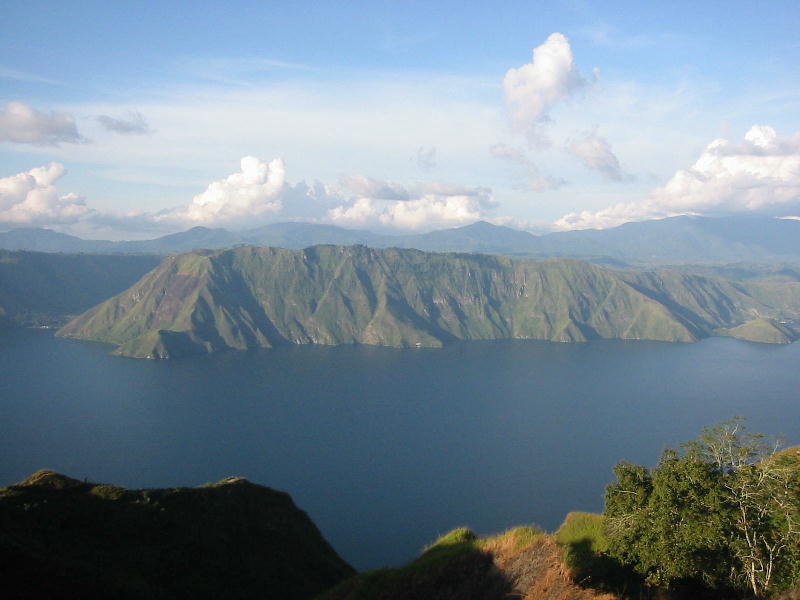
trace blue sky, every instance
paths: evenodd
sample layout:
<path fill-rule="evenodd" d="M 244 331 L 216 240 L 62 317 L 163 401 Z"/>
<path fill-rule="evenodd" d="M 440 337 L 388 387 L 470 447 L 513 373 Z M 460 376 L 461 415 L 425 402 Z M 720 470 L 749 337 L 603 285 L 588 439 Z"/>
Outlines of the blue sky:
<path fill-rule="evenodd" d="M 562 2 L 505 3 L 500 8 L 469 2 L 160 3 L 26 2 L 3 6 L 4 34 L 0 41 L 0 227 L 45 226 L 90 237 L 143 238 L 199 225 L 238 228 L 285 220 L 306 220 L 359 228 L 419 231 L 466 224 L 478 219 L 535 230 L 614 226 L 622 222 L 681 214 L 728 214 L 750 212 L 783 216 L 800 215 L 800 9 L 795 2 L 616 3 Z"/>

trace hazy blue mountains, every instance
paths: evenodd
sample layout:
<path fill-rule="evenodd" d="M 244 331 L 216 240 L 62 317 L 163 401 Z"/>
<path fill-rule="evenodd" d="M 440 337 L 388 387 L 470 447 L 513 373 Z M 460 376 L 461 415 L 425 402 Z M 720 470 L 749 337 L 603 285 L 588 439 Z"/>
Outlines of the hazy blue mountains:
<path fill-rule="evenodd" d="M 487 253 L 521 257 L 543 257 L 566 256 L 614 264 L 721 264 L 739 262 L 760 263 L 782 261 L 800 261 L 800 221 L 760 217 L 739 217 L 717 218 L 683 216 L 659 220 L 630 223 L 606 230 L 585 230 L 554 233 L 538 236 L 526 232 L 482 222 L 462 227 L 412 235 L 390 235 L 309 223 L 279 223 L 238 232 L 200 227 L 150 240 L 121 242 L 86 240 L 42 229 L 18 229 L 0 234 L 0 248 L 54 252 L 170 254 L 199 249 L 218 249 L 241 245 L 273 246 L 297 250 L 319 244 L 350 245 L 359 244 L 377 248 L 399 247 L 431 251 Z"/>

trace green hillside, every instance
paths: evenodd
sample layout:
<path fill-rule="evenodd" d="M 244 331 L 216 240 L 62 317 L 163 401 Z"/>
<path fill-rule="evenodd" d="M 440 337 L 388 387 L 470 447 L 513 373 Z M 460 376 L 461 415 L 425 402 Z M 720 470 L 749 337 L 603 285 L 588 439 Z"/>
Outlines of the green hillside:
<path fill-rule="evenodd" d="M 243 349 L 287 344 L 368 344 L 401 347 L 436 347 L 451 341 L 519 338 L 570 342 L 604 338 L 692 341 L 716 331 L 735 327 L 758 316 L 778 317 L 776 308 L 765 303 L 772 293 L 758 300 L 744 287 L 720 279 L 673 272 L 613 272 L 576 260 L 515 261 L 495 256 L 426 253 L 414 250 L 329 246 L 318 246 L 299 251 L 245 246 L 221 251 L 197 251 L 170 257 L 134 286 L 74 319 L 58 332 L 63 336 L 117 344 L 119 355 L 159 358 L 231 348 Z"/>

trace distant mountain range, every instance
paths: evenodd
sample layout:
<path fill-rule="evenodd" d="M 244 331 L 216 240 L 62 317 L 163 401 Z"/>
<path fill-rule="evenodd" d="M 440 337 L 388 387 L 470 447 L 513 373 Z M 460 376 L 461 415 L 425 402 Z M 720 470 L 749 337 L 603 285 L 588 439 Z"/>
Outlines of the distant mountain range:
<path fill-rule="evenodd" d="M 614 271 L 572 259 L 516 260 L 490 255 L 429 253 L 407 249 L 374 249 L 363 246 L 328 246 L 294 250 L 249 246 L 223 250 L 196 251 L 169 257 L 132 287 L 75 318 L 58 332 L 62 336 L 115 344 L 119 355 L 160 358 L 230 349 L 243 349 L 290 344 L 366 344 L 405 347 L 436 347 L 451 341 L 508 338 L 577 341 L 605 338 L 692 341 L 711 335 L 728 335 L 765 342 L 789 342 L 797 337 L 792 329 L 775 320 L 800 318 L 800 283 L 744 283 L 674 271 Z"/>
<path fill-rule="evenodd" d="M 739 217 L 717 218 L 683 216 L 657 220 L 629 223 L 611 229 L 568 231 L 537 236 L 526 232 L 482 222 L 462 227 L 412 235 L 390 235 L 309 223 L 279 223 L 239 232 L 199 227 L 151 240 L 118 242 L 84 239 L 44 229 L 16 229 L 0 234 L 0 249 L 74 253 L 170 254 L 199 249 L 219 249 L 242 245 L 270 246 L 291 249 L 299 249 L 321 244 L 350 245 L 359 244 L 376 248 L 413 248 L 425 251 L 474 252 L 533 258 L 566 256 L 614 266 L 639 265 L 718 264 L 740 262 L 760 263 L 782 261 L 800 261 L 800 221 L 758 217 Z"/>

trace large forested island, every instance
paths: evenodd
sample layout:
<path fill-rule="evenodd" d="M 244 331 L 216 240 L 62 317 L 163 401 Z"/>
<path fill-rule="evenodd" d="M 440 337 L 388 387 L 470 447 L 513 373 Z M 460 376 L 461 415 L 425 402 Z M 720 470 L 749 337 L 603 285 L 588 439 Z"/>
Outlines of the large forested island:
<path fill-rule="evenodd" d="M 215 251 L 201 250 L 171 256 L 130 288 L 75 318 L 58 332 L 61 336 L 113 343 L 118 354 L 135 357 L 162 358 L 227 349 L 243 349 L 287 344 L 368 344 L 403 347 L 435 347 L 451 341 L 519 338 L 570 342 L 609 338 L 690 342 L 711 335 L 729 335 L 764 342 L 790 342 L 795 331 L 780 322 L 800 315 L 800 294 L 795 286 L 780 286 L 756 282 L 732 282 L 724 279 L 675 271 L 614 271 L 573 259 L 513 260 L 504 257 L 469 254 L 436 254 L 407 249 L 376 249 L 363 246 L 317 246 L 299 250 L 247 246 Z"/>

